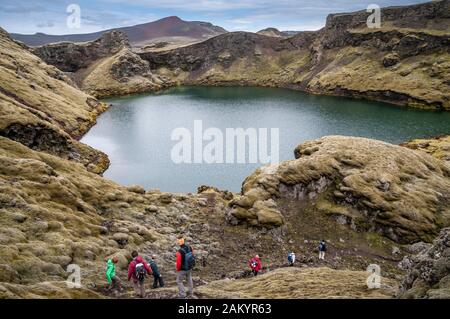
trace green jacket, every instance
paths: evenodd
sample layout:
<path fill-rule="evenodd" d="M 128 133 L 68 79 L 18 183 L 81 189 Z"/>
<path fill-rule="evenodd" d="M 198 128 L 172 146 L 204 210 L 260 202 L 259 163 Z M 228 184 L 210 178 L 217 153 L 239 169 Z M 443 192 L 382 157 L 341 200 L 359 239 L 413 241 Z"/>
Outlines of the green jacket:
<path fill-rule="evenodd" d="M 106 276 L 108 283 L 111 283 L 113 278 L 115 277 L 115 265 L 111 259 L 110 258 L 107 262 L 106 272 Z"/>

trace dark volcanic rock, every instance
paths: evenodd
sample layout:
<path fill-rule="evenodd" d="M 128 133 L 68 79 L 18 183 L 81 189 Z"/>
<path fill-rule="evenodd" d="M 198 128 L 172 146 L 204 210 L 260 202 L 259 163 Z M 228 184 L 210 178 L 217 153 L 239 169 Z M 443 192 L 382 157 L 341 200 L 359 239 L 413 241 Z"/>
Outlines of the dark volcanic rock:
<path fill-rule="evenodd" d="M 306 142 L 298 146 L 295 151 L 295 160 L 265 166 L 258 169 L 243 182 L 241 194 L 229 202 L 229 214 L 243 223 L 256 226 L 275 227 L 285 224 L 284 220 L 288 216 L 283 209 L 283 201 L 304 205 L 313 205 L 318 210 L 357 231 L 366 232 L 370 231 L 382 234 L 394 241 L 403 244 L 415 243 L 420 240 L 428 242 L 432 241 L 442 228 L 449 225 L 450 178 L 450 169 L 445 163 L 424 154 L 419 154 L 409 149 L 382 142 L 365 139 L 340 136 L 328 136 L 315 141 Z M 432 200 L 425 200 L 431 188 L 436 190 L 436 197 Z M 425 201 L 429 204 L 428 208 L 422 205 Z"/>
<path fill-rule="evenodd" d="M 138 75 L 145 76 L 150 76 L 151 74 L 149 63 L 130 51 L 126 51 L 124 54 L 120 55 L 118 59 L 112 64 L 111 68 L 111 72 L 114 78 L 119 81 L 127 81 L 128 78 Z"/>
<path fill-rule="evenodd" d="M 183 70 L 192 72 L 204 70 L 213 65 L 218 63 L 226 67 L 239 58 L 254 56 L 257 47 L 262 51 L 279 51 L 292 49 L 296 48 L 291 42 L 272 37 L 268 37 L 257 34 L 245 32 L 234 32 L 221 35 L 203 42 L 186 47 L 164 52 L 150 52 L 140 53 L 141 57 L 149 62 L 152 69 L 164 66 L 171 68 L 179 68 Z"/>
<path fill-rule="evenodd" d="M 100 38 L 94 41 L 85 43 L 77 43 L 65 42 L 50 44 L 38 47 L 32 49 L 32 52 L 42 59 L 47 63 L 55 66 L 59 69 L 66 72 L 74 72 L 87 66 L 94 61 L 100 58 L 110 56 L 118 52 L 125 47 L 129 47 L 128 39 L 124 33 L 120 31 L 111 31 L 111 32 L 103 34 Z"/>
<path fill-rule="evenodd" d="M 444 63 L 450 50 L 450 35 L 447 31 L 450 16 L 449 11 L 449 0 L 402 7 L 382 8 L 382 24 L 380 29 L 369 29 L 366 22 L 371 13 L 363 11 L 353 13 L 333 14 L 328 16 L 326 26 L 319 31 L 301 32 L 292 37 L 286 38 L 241 32 L 234 32 L 221 35 L 200 43 L 162 52 L 143 52 L 138 55 L 149 62 L 153 73 L 173 77 L 177 83 L 191 85 L 250 85 L 284 87 L 298 89 L 319 94 L 339 95 L 373 99 L 407 106 L 444 110 L 449 108 L 447 93 L 440 88 L 440 83 L 445 84 L 448 78 L 445 63 L 429 76 L 425 74 L 419 74 L 418 63 L 425 63 L 431 55 L 438 56 Z M 405 77 L 410 74 L 421 79 L 417 83 L 427 83 L 426 87 L 411 88 L 411 83 Z M 384 68 L 399 67 L 400 79 L 394 73 L 386 73 Z M 376 61 L 369 74 L 359 71 Z M 431 76 L 438 78 L 439 84 L 431 85 Z M 362 76 L 368 81 L 365 86 L 360 86 Z M 418 57 L 414 61 L 405 59 Z"/>
<path fill-rule="evenodd" d="M 390 67 L 396 65 L 399 61 L 399 59 L 398 55 L 394 54 L 389 54 L 383 58 L 383 65 L 386 67 Z"/>
<path fill-rule="evenodd" d="M 432 246 L 416 255 L 405 257 L 399 266 L 406 270 L 407 274 L 401 285 L 399 297 L 404 298 L 450 298 L 450 227 L 442 230 L 438 238 L 435 239 Z"/>
<path fill-rule="evenodd" d="M 364 33 L 356 33 L 351 31 L 357 29 L 367 29 L 367 20 L 371 13 L 365 11 L 361 11 L 352 13 L 330 14 L 327 18 L 326 26 L 320 32 L 318 40 L 323 48 L 329 49 L 348 45 L 357 46 L 366 44 L 371 47 L 376 47 L 385 50 L 395 49 L 398 43 L 401 56 L 409 56 L 417 54 L 421 50 L 430 50 L 439 47 L 448 47 L 450 37 L 446 36 L 441 37 L 423 33 L 420 31 L 430 27 L 437 29 L 448 30 L 448 20 L 450 17 L 450 1 L 446 0 L 444 1 L 435 1 L 422 4 L 403 7 L 390 7 L 381 9 L 382 21 L 381 27 L 391 24 L 394 28 L 390 31 L 373 29 L 376 32 Z M 411 30 L 412 35 L 406 35 L 396 28 L 406 28 Z M 395 42 L 395 39 L 401 39 L 400 42 Z"/>
<path fill-rule="evenodd" d="M 85 165 L 91 171 L 97 173 L 102 173 L 109 167 L 109 160 L 107 155 L 88 146 L 72 139 L 68 134 L 48 125 L 42 123 L 36 124 L 24 124 L 16 123 L 9 126 L 4 129 L 0 129 L 0 135 L 25 145 L 31 149 L 58 156 L 62 158 L 75 161 Z"/>

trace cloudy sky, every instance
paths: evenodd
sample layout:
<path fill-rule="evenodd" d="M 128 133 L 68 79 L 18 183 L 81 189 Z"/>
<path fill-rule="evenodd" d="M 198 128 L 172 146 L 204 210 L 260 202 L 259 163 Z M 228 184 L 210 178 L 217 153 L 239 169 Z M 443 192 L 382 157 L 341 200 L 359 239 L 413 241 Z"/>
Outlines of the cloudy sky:
<path fill-rule="evenodd" d="M 185 20 L 207 21 L 225 28 L 230 31 L 242 30 L 249 31 L 256 31 L 270 26 L 285 30 L 317 30 L 324 25 L 327 14 L 332 13 L 365 10 L 369 4 L 377 4 L 382 7 L 387 6 L 412 4 L 426 1 L 424 0 L 68 0 L 0 0 L 0 26 L 10 32 L 25 33 L 29 34 L 37 32 L 52 34 L 87 33 L 112 28 L 131 25 L 153 21 L 168 16 L 176 15 Z M 78 4 L 81 10 L 81 21 L 80 28 L 68 28 L 67 19 L 70 14 L 66 11 L 70 4 Z"/>

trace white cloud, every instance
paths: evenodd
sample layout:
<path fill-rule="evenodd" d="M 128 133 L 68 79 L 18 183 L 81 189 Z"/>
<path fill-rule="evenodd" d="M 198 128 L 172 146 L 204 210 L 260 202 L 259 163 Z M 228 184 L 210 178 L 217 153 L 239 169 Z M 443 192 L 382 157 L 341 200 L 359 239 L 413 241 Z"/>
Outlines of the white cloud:
<path fill-rule="evenodd" d="M 268 4 L 266 0 L 261 1 L 249 0 L 173 0 L 100 0 L 101 2 L 113 4 L 122 3 L 129 5 L 146 7 L 151 8 L 170 9 L 188 11 L 218 11 L 229 10 L 250 9 L 263 8 Z"/>
<path fill-rule="evenodd" d="M 230 19 L 232 20 L 227 20 L 228 23 L 236 24 L 245 25 L 253 23 L 251 20 L 239 19 Z"/>
<path fill-rule="evenodd" d="M 239 30 L 256 31 L 268 27 L 275 27 L 281 30 L 316 30 L 321 28 L 325 23 L 326 16 L 330 13 L 348 12 L 365 9 L 373 0 L 228 0 L 62 0 L 58 1 L 50 0 L 23 0 L 19 2 L 15 0 L 0 0 L 1 4 L 0 16 L 1 26 L 12 32 L 26 33 L 43 32 L 53 34 L 73 33 L 72 29 L 67 29 L 66 24 L 67 13 L 65 11 L 66 5 L 73 2 L 80 4 L 82 11 L 82 28 L 75 31 L 82 33 L 99 31 L 105 29 L 127 26 L 153 21 L 171 15 L 177 15 L 186 20 L 198 20 L 207 21 L 230 30 Z M 403 5 L 421 2 L 425 0 L 377 0 L 374 2 L 383 7 L 393 5 Z"/>

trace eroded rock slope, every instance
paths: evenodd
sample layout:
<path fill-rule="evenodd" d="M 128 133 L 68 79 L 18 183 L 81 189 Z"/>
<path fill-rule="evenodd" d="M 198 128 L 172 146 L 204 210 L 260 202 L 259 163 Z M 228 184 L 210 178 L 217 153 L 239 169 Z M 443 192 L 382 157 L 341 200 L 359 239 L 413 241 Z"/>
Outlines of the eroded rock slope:
<path fill-rule="evenodd" d="M 83 43 L 62 42 L 33 48 L 32 52 L 48 63 L 57 67 L 73 79 L 80 89 L 96 97 L 101 97 L 153 91 L 161 89 L 169 85 L 167 80 L 152 73 L 148 62 L 142 59 L 132 51 L 126 35 L 120 31 L 115 30 L 105 33 L 97 40 Z"/>
<path fill-rule="evenodd" d="M 77 141 L 96 121 L 96 116 L 106 109 L 107 105 L 82 92 L 72 85 L 71 80 L 55 67 L 48 65 L 30 52 L 27 48 L 13 41 L 6 32 L 0 29 L 0 135 L 22 143 L 30 148 L 53 154 L 82 163 L 91 170 L 99 173 L 104 171 L 109 165 L 109 160 L 105 154 Z"/>
<path fill-rule="evenodd" d="M 434 240 L 432 245 L 424 245 L 418 246 L 419 250 L 415 255 L 405 257 L 400 266 L 407 270 L 407 274 L 401 285 L 399 297 L 404 298 L 425 298 L 450 299 L 450 229 L 447 228 L 442 230 L 439 236 Z"/>
<path fill-rule="evenodd" d="M 448 47 L 443 46 L 448 36 L 442 25 L 448 20 L 447 1 L 384 11 L 394 29 L 371 30 L 359 29 L 366 13 L 331 15 L 324 31 L 303 33 L 285 40 L 246 33 L 227 34 L 196 45 L 164 53 L 135 55 L 120 39 L 109 38 L 77 46 L 62 43 L 55 52 L 42 53 L 44 57 L 61 68 L 69 67 L 66 74 L 32 54 L 28 48 L 11 40 L 4 31 L 0 35 L 0 298 L 32 297 L 106 297 L 104 271 L 106 258 L 119 257 L 118 275 L 124 278 L 132 249 L 137 249 L 145 256 L 155 253 L 169 286 L 174 286 L 175 237 L 182 232 L 195 249 L 198 257 L 194 280 L 203 297 L 390 297 L 402 272 L 397 265 L 407 253 L 415 253 L 419 241 L 431 242 L 450 221 L 450 168 L 439 152 L 446 147 L 419 144 L 417 151 L 369 139 L 333 136 L 305 143 L 296 148 L 294 160 L 258 169 L 244 181 L 241 194 L 234 194 L 211 187 L 201 187 L 198 194 L 170 194 L 135 186 L 125 187 L 98 176 L 108 165 L 106 155 L 77 141 L 95 122 L 95 117 L 107 107 L 76 87 L 81 87 L 98 95 L 133 93 L 132 86 L 145 91 L 177 83 L 264 85 L 287 86 L 335 94 L 361 95 L 381 99 L 378 90 L 384 91 L 382 98 L 396 103 L 445 109 L 448 105 Z M 431 249 L 402 263 L 408 274 L 401 286 L 405 297 L 445 297 L 448 273 L 447 232 L 443 231 Z M 381 266 L 388 285 L 380 291 L 367 291 L 365 267 L 371 262 Z M 265 276 L 255 280 L 248 279 L 247 259 L 257 252 L 263 260 Z M 80 265 L 83 289 L 67 289 L 68 264 Z M 304 269 L 283 269 L 287 253 L 292 250 L 298 252 L 298 265 Z M 319 262 L 316 255 L 317 241 L 326 238 L 329 248 L 326 261 Z M 300 276 L 302 281 L 293 283 L 288 293 L 284 282 Z M 368 73 L 362 61 L 374 63 L 373 73 Z M 267 287 L 257 296 L 252 288 L 256 284 Z M 363 88 L 358 87 L 364 73 L 366 82 Z M 175 295 L 169 287 L 168 297 Z M 388 87 L 395 80 L 398 86 Z M 368 74 L 379 80 L 367 79 Z"/>
<path fill-rule="evenodd" d="M 443 162 L 423 153 L 379 141 L 362 138 L 331 136 L 302 144 L 295 149 L 296 160 L 288 161 L 258 169 L 243 182 L 242 195 L 231 202 L 230 216 L 254 225 L 280 226 L 284 224 L 284 217 L 277 203 L 279 198 L 287 198 L 302 202 L 312 201 L 318 210 L 323 211 L 353 228 L 365 231 L 372 230 L 381 233 L 397 242 L 408 243 L 422 240 L 430 242 L 443 226 L 448 226 L 450 222 L 450 167 Z"/>
<path fill-rule="evenodd" d="M 223 85 L 256 85 L 294 88 L 314 93 L 368 98 L 407 106 L 445 110 L 450 110 L 449 84 L 450 72 L 449 34 L 450 16 L 450 1 L 444 0 L 403 7 L 383 8 L 381 13 L 383 18 L 381 28 L 369 29 L 366 23 L 370 13 L 362 12 L 329 15 L 325 27 L 317 32 L 303 32 L 287 39 L 242 32 L 224 34 L 198 44 L 169 51 L 141 53 L 141 57 L 149 61 L 156 73 L 166 76 L 180 84 Z"/>

